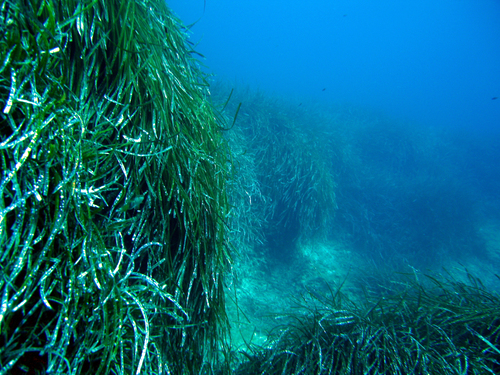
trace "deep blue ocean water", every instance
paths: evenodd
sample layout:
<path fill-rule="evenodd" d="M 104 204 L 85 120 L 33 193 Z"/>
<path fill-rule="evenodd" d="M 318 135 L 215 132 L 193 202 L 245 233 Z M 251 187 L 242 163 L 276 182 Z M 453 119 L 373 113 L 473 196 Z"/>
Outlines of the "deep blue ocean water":
<path fill-rule="evenodd" d="M 289 97 L 349 104 L 382 111 L 405 120 L 441 126 L 464 127 L 482 131 L 498 131 L 500 126 L 500 98 L 500 71 L 500 2 L 493 0 L 426 0 L 416 1 L 382 0 L 289 1 L 281 0 L 249 1 L 215 0 L 169 0 L 168 4 L 187 25 L 198 21 L 191 29 L 191 41 L 198 43 L 197 50 L 206 56 L 205 65 L 219 77 Z"/>

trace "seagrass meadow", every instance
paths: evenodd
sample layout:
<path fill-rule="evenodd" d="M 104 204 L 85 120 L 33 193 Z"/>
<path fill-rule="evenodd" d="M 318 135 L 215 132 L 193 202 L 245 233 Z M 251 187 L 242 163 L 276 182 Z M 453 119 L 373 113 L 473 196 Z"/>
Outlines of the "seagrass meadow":
<path fill-rule="evenodd" d="M 340 290 L 331 290 L 329 295 L 307 294 L 297 303 L 300 310 L 280 317 L 283 324 L 276 327 L 272 334 L 272 345 L 254 347 L 243 355 L 247 358 L 233 373 L 238 374 L 452 374 L 497 374 L 500 369 L 500 352 L 498 343 L 500 338 L 499 305 L 499 295 L 488 292 L 478 279 L 469 274 L 468 282 L 464 283 L 442 277 L 437 278 L 428 276 L 419 281 L 419 275 L 406 275 L 386 297 L 373 299 L 369 297 L 360 305 L 344 297 Z"/>
<path fill-rule="evenodd" d="M 285 100 L 279 100 L 263 93 L 249 90 L 230 90 L 221 83 L 214 83 L 213 88 L 214 102 L 222 102 L 228 95 L 230 99 L 224 107 L 227 115 L 237 112 L 235 124 L 225 135 L 232 151 L 232 166 L 234 173 L 230 183 L 230 197 L 233 208 L 231 240 L 236 243 L 235 248 L 243 248 L 250 244 L 260 243 L 267 248 L 267 256 L 285 262 L 293 256 L 294 244 L 311 238 L 323 236 L 336 209 L 336 183 L 330 169 L 330 160 L 335 149 L 322 129 L 323 122 L 320 116 L 309 117 L 306 112 L 296 108 Z"/>
<path fill-rule="evenodd" d="M 417 136 L 403 128 L 381 129 L 372 121 L 356 121 L 313 106 L 292 103 L 210 82 L 187 35 L 188 30 L 162 0 L 0 0 L 0 374 L 176 374 L 495 374 L 500 372 L 500 296 L 470 272 L 425 276 L 418 262 L 404 275 L 395 275 L 395 265 L 426 252 L 431 261 L 458 248 L 465 259 L 482 256 L 493 266 L 500 263 L 500 241 L 494 208 L 490 210 L 485 233 L 475 229 L 476 203 L 473 193 L 446 163 L 450 151 L 438 148 L 437 138 L 416 143 Z M 446 170 L 452 177 L 430 192 L 423 179 L 441 178 Z M 480 207 L 491 207 L 496 189 L 492 188 Z M 349 278 L 338 270 L 352 268 Z M 436 227 L 431 238 L 427 227 Z M 447 220 L 448 228 L 436 228 Z"/>
<path fill-rule="evenodd" d="M 232 90 L 226 86 L 211 85 L 215 101 L 223 103 L 228 116 L 238 110 L 235 126 L 225 134 L 232 151 L 234 175 L 229 185 L 232 206 L 230 241 L 239 252 L 233 260 L 238 277 L 229 281 L 227 310 L 232 324 L 232 374 L 496 374 L 500 369 L 500 299 L 496 273 L 500 248 L 497 239 L 487 244 L 477 226 L 486 218 L 475 212 L 492 203 L 475 199 L 475 191 L 464 179 L 464 172 L 453 153 L 464 151 L 449 146 L 450 136 L 411 127 L 337 108 L 327 108 L 281 100 L 250 90 Z M 492 278 L 487 285 L 473 275 L 478 272 L 485 278 L 492 272 Z"/>
<path fill-rule="evenodd" d="M 209 372 L 222 345 L 226 325 L 222 279 L 228 259 L 225 242 L 225 221 L 229 208 L 225 194 L 228 153 L 208 97 L 207 85 L 184 35 L 185 29 L 162 1 L 95 1 L 7 0 L 0 3 L 0 161 L 2 170 L 0 208 L 0 374 L 107 374 L 185 374 Z"/>

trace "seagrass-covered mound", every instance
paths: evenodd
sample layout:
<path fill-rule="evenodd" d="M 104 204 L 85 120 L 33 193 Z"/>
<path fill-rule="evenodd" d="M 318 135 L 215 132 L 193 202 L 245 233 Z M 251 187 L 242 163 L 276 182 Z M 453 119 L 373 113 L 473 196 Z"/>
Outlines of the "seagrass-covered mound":
<path fill-rule="evenodd" d="M 467 273 L 470 282 L 462 282 L 437 276 L 428 276 L 426 282 L 420 282 L 416 279 L 404 278 L 401 283 L 393 283 L 398 286 L 384 297 L 369 296 L 363 305 L 357 304 L 343 296 L 339 288 L 326 296 L 312 292 L 301 300 L 301 309 L 289 313 L 283 326 L 276 328 L 269 343 L 263 347 L 254 346 L 251 352 L 245 353 L 246 359 L 233 373 L 238 375 L 255 374 L 371 374 L 397 374 L 401 375 L 422 374 L 498 374 L 500 370 L 500 295 L 485 288 L 480 280 Z"/>
<path fill-rule="evenodd" d="M 282 262 L 287 262 L 292 255 L 297 242 L 305 242 L 315 237 L 325 237 L 330 222 L 336 210 L 336 182 L 334 176 L 329 170 L 335 149 L 334 141 L 328 128 L 331 124 L 321 112 L 309 110 L 282 100 L 275 99 L 262 93 L 242 90 L 230 91 L 231 101 L 226 102 L 227 114 L 238 113 L 234 128 L 227 132 L 227 137 L 233 151 L 235 176 L 231 181 L 232 188 L 230 196 L 235 206 L 232 217 L 233 230 L 232 239 L 237 248 L 252 247 L 258 242 L 263 242 L 271 258 L 275 258 Z M 226 91 L 223 84 L 214 85 L 214 96 L 217 101 L 217 93 Z M 219 102 L 226 100 L 226 95 L 219 94 Z"/>
<path fill-rule="evenodd" d="M 220 136 L 206 86 L 179 23 L 162 1 L 77 0 L 4 0 L 0 2 L 0 337 L 0 373 L 67 373 L 116 374 L 195 373 L 211 367 L 225 324 L 222 283 L 223 268 L 226 262 L 224 223 L 228 208 L 225 192 L 227 149 Z"/>

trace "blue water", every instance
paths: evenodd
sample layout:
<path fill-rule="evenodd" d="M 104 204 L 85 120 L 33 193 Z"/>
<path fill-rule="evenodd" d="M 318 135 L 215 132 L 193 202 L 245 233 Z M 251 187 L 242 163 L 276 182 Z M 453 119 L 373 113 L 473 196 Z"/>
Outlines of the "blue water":
<path fill-rule="evenodd" d="M 417 123 L 467 127 L 479 130 L 497 130 L 500 126 L 500 99 L 492 99 L 500 96 L 500 2 L 492 0 L 428 0 L 412 1 L 390 0 L 365 1 L 359 0 L 318 0 L 309 2 L 284 0 L 246 1 L 221 0 L 180 0 L 172 0 L 167 3 L 187 25 L 199 20 L 192 28 L 191 41 L 199 43 L 197 50 L 206 56 L 205 64 L 219 77 L 246 84 L 283 96 L 350 104 L 385 112 L 389 115 Z"/>

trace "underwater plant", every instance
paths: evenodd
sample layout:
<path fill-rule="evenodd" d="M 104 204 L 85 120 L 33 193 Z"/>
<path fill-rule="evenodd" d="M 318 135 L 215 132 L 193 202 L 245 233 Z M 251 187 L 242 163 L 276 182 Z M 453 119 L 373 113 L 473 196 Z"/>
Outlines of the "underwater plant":
<path fill-rule="evenodd" d="M 424 282 L 409 278 L 395 290 L 381 298 L 368 297 L 364 304 L 360 304 L 346 298 L 337 290 L 326 296 L 311 293 L 302 300 L 302 313 L 289 313 L 282 326 L 276 328 L 270 341 L 263 346 L 253 346 L 243 353 L 246 359 L 235 369 L 234 374 L 417 374 L 497 374 L 500 368 L 500 295 L 487 291 L 478 279 L 468 274 L 469 283 L 429 275 Z"/>
<path fill-rule="evenodd" d="M 211 370 L 224 341 L 226 325 L 222 281 L 228 258 L 225 236 L 228 207 L 226 192 L 228 150 L 208 96 L 207 84 L 188 44 L 183 26 L 162 1 L 75 0 L 1 0 L 0 9 L 0 159 L 2 173 L 0 183 L 0 373 L 183 374 Z"/>
<path fill-rule="evenodd" d="M 324 235 L 328 222 L 336 210 L 336 184 L 329 168 L 330 145 L 326 139 L 321 116 L 317 111 L 312 117 L 307 109 L 295 107 L 283 100 L 277 100 L 262 93 L 239 89 L 231 91 L 232 100 L 224 106 L 228 115 L 238 111 L 238 115 L 234 128 L 225 133 L 232 150 L 234 176 L 231 182 L 232 189 L 230 196 L 233 200 L 233 215 L 234 231 L 243 234 L 242 238 L 234 237 L 240 247 L 249 242 L 263 244 L 269 251 L 272 256 L 287 258 L 293 251 L 294 244 L 302 239 Z M 222 103 L 226 97 L 224 85 L 218 83 L 212 90 L 215 102 Z"/>

